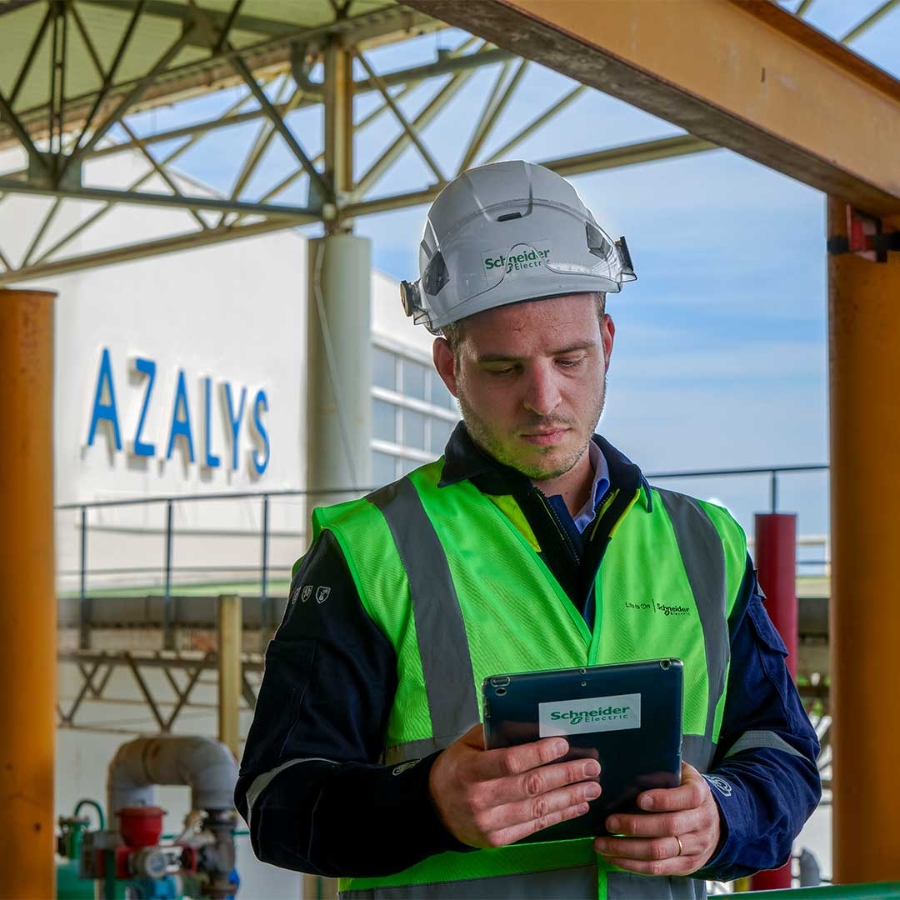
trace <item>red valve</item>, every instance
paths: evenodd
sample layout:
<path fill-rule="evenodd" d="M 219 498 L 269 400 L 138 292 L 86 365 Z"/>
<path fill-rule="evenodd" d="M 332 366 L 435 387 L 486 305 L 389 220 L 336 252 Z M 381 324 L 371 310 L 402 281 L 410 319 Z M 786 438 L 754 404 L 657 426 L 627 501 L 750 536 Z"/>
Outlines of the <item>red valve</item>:
<path fill-rule="evenodd" d="M 149 807 L 126 807 L 119 810 L 117 814 L 120 821 L 120 832 L 126 844 L 132 848 L 156 846 L 163 832 L 163 818 L 166 811 L 157 806 Z"/>

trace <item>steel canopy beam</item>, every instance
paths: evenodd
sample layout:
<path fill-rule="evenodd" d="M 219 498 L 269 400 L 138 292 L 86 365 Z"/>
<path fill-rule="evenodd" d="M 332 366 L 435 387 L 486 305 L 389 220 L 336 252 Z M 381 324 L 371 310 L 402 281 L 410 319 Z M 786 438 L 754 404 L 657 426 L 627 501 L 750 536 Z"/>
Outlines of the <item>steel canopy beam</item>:
<path fill-rule="evenodd" d="M 103 266 L 156 256 L 268 233 L 286 229 L 285 220 L 279 218 L 236 227 L 213 228 L 206 231 L 198 231 L 167 238 L 118 247 L 84 255 L 36 264 L 25 271 L 16 270 L 0 271 L 0 286 L 96 268 Z"/>
<path fill-rule="evenodd" d="M 900 82 L 768 0 L 694 0 L 688 3 L 649 3 L 638 0 L 588 4 L 573 0 L 404 0 L 407 5 L 462 28 L 682 127 L 694 135 L 737 152 L 865 210 L 881 214 L 900 212 L 900 167 L 896 162 L 900 143 Z"/>
<path fill-rule="evenodd" d="M 198 197 L 178 193 L 168 194 L 149 192 L 125 191 L 88 187 L 57 187 L 37 185 L 22 181 L 0 178 L 0 191 L 21 194 L 60 197 L 70 199 L 163 207 L 181 210 L 206 210 L 223 213 L 238 213 L 248 215 L 262 215 L 284 219 L 282 226 L 302 224 L 318 220 L 319 209 L 273 204 L 258 204 L 211 197 Z"/>
<path fill-rule="evenodd" d="M 427 17 L 400 6 L 386 6 L 359 15 L 314 26 L 283 24 L 280 32 L 247 46 L 243 46 L 169 68 L 152 80 L 143 92 L 140 102 L 132 106 L 134 111 L 176 102 L 187 97 L 209 92 L 212 87 L 224 87 L 243 82 L 228 60 L 238 54 L 258 77 L 273 69 L 282 69 L 290 63 L 291 45 L 319 42 L 333 35 L 344 37 L 347 42 L 359 45 L 383 42 L 440 27 Z M 96 91 L 67 99 L 65 125 L 68 130 L 83 125 L 96 97 Z M 46 102 L 33 108 L 16 110 L 18 118 L 33 140 L 43 137 L 46 132 Z M 114 108 L 119 98 L 146 79 L 145 74 L 111 86 L 99 113 L 105 115 Z M 6 146 L 14 134 L 0 122 L 0 147 Z M 126 9 L 133 9 L 134 3 L 129 0 Z M 183 5 L 189 16 L 191 7 Z M 102 6 L 107 0 L 97 0 Z"/>
<path fill-rule="evenodd" d="M 242 203 L 214 198 L 178 197 L 163 194 L 135 193 L 134 189 L 152 175 L 152 170 L 132 185 L 132 192 L 100 189 L 80 189 L 78 199 L 103 200 L 110 206 L 97 212 L 47 251 L 32 265 L 16 270 L 0 254 L 0 259 L 7 271 L 0 270 L 0 286 L 92 268 L 276 231 L 291 227 L 321 221 L 321 210 L 268 204 L 266 200 L 280 191 L 296 174 L 289 176 L 258 204 Z M 58 251 L 89 224 L 107 212 L 116 203 L 143 203 L 160 206 L 205 209 L 218 212 L 239 212 L 239 216 L 267 215 L 266 221 L 238 226 L 239 219 L 227 226 L 192 232 L 145 243 L 112 248 L 84 255 L 54 259 Z M 563 175 L 573 175 L 698 153 L 716 149 L 714 144 L 689 135 L 682 135 L 562 158 L 543 160 L 542 164 Z M 345 219 L 432 202 L 442 185 L 433 185 L 423 190 L 342 205 L 340 211 Z M 57 191 L 51 188 L 29 187 L 25 182 L 0 179 L 0 193 L 15 184 L 12 193 L 22 192 L 46 196 L 74 195 L 72 191 Z M 163 165 L 171 161 L 187 147 L 182 147 L 164 160 Z"/>
<path fill-rule="evenodd" d="M 564 176 L 570 176 L 709 151 L 719 149 L 715 144 L 688 134 L 602 150 L 569 157 L 539 160 L 539 164 Z M 342 211 L 346 217 L 357 217 L 430 203 L 437 197 L 444 185 L 433 185 L 423 190 L 347 204 Z"/>

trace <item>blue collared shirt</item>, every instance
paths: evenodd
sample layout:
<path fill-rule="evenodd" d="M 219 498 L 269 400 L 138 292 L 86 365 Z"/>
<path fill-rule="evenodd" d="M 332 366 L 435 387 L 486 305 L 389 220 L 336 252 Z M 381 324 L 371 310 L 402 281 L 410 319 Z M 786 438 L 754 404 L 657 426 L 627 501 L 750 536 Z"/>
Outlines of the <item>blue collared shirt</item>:
<path fill-rule="evenodd" d="M 570 513 L 562 496 L 557 494 L 547 498 L 563 527 L 579 552 L 583 551 L 584 544 L 583 535 L 586 528 L 594 519 L 597 509 L 608 491 L 610 486 L 608 463 L 600 447 L 592 440 L 588 446 L 589 459 L 594 473 L 591 491 L 588 499 L 574 517 Z"/>

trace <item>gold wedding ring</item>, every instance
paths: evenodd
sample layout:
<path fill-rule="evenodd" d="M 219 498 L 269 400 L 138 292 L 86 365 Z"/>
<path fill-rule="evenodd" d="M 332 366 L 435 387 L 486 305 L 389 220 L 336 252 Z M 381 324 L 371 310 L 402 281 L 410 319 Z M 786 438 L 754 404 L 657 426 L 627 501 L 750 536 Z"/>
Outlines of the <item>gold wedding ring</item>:
<path fill-rule="evenodd" d="M 675 857 L 683 855 L 683 845 L 680 837 L 676 835 L 675 838 L 677 842 L 678 846 L 678 852 Z"/>

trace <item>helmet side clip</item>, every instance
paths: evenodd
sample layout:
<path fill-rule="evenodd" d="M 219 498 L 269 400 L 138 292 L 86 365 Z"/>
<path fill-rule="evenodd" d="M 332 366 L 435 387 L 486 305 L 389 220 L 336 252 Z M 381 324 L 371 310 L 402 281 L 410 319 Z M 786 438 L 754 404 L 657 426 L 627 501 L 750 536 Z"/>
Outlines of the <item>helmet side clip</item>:
<path fill-rule="evenodd" d="M 634 279 L 636 277 L 631 256 L 626 240 L 625 236 L 621 236 L 615 243 L 617 249 L 622 263 L 623 274 L 631 275 Z"/>

